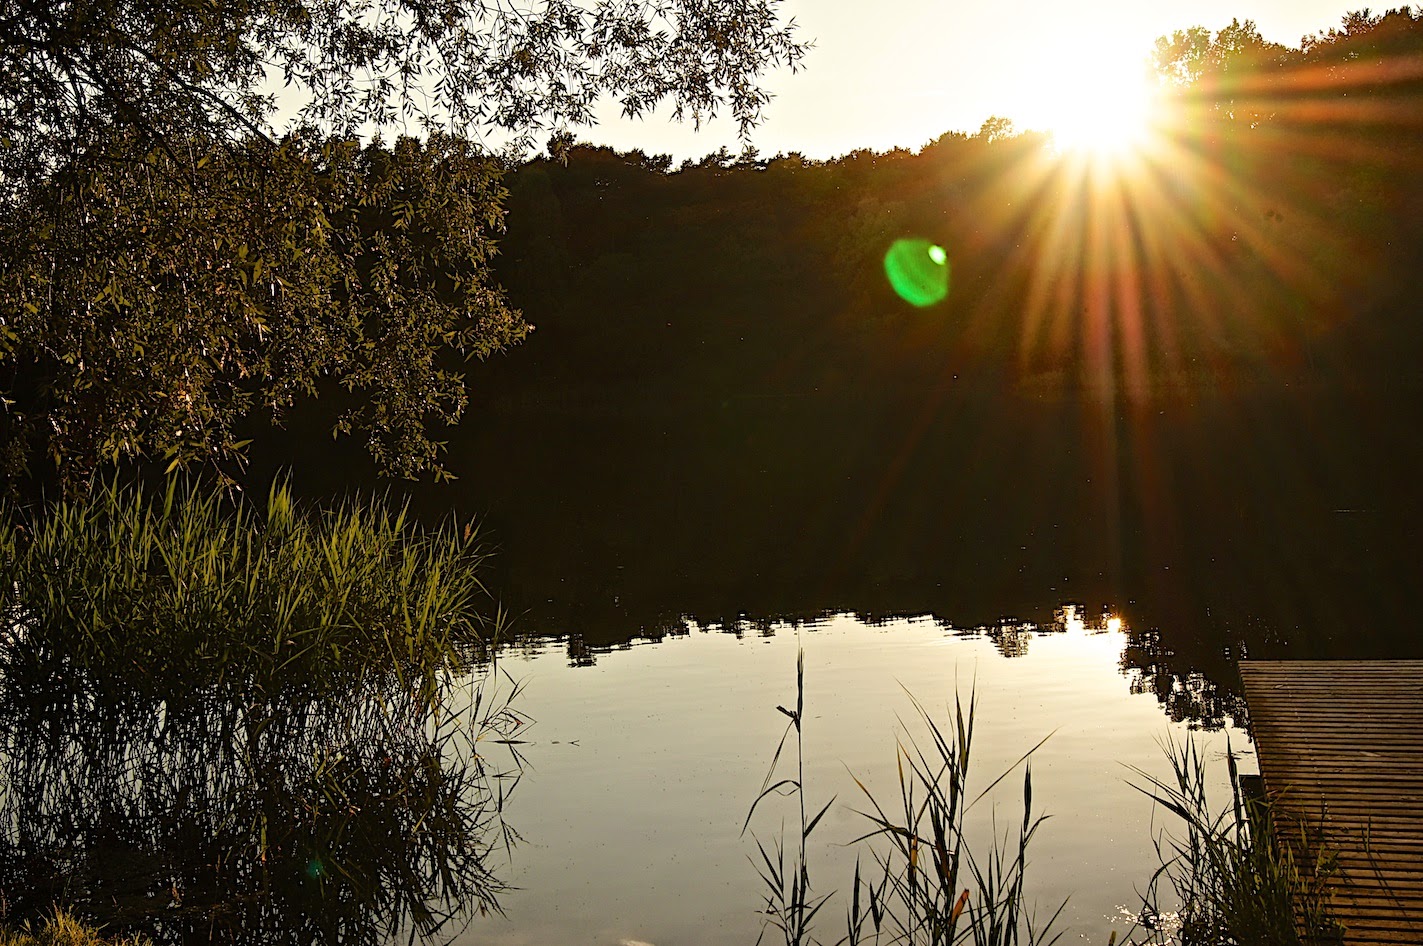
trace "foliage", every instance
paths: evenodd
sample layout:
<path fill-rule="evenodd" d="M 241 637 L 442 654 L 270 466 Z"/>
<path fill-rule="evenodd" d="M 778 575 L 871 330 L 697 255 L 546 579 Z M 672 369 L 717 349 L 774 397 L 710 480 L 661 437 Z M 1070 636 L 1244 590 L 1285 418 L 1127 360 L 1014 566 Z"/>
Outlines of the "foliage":
<path fill-rule="evenodd" d="M 1325 883 L 1339 868 L 1323 838 L 1308 838 L 1306 848 L 1298 850 L 1282 837 L 1276 804 L 1243 796 L 1233 753 L 1227 755 L 1233 795 L 1231 806 L 1217 813 L 1207 799 L 1205 769 L 1194 740 L 1164 746 L 1173 768 L 1173 783 L 1138 772 L 1145 782 L 1137 788 L 1178 821 L 1182 835 L 1159 837 L 1156 842 L 1162 865 L 1146 887 L 1144 916 L 1152 921 L 1145 938 L 1137 942 L 1175 946 L 1253 946 L 1257 944 L 1305 944 L 1337 941 L 1342 929 L 1330 917 Z M 1164 882 L 1180 910 L 1169 913 L 1159 905 Z"/>
<path fill-rule="evenodd" d="M 486 272 L 503 219 L 498 166 L 466 142 L 436 134 L 425 144 L 406 138 L 389 147 L 291 136 L 274 145 L 252 138 L 239 146 L 206 148 L 193 141 L 184 157 L 156 148 L 141 163 L 129 160 L 140 142 L 130 136 L 32 188 L 25 203 L 0 218 L 0 366 L 7 363 L 4 473 L 14 477 L 41 455 L 59 466 L 72 487 L 103 461 L 147 455 L 169 463 L 240 458 L 242 421 L 258 407 L 279 417 L 302 397 L 336 384 L 358 397 L 339 418 L 338 430 L 359 432 L 382 468 L 405 477 L 440 466 L 430 427 L 457 422 L 468 402 L 461 373 L 449 365 L 450 356 L 484 357 L 520 340 L 528 328 Z"/>
<path fill-rule="evenodd" d="M 142 692 L 125 695 L 83 671 L 40 680 L 7 676 L 0 698 L 0 772 L 8 788 L 0 804 L 0 892 L 18 916 L 39 916 L 56 903 L 120 929 L 140 929 L 161 943 L 213 938 L 236 943 L 387 942 L 395 934 L 442 941 L 451 924 L 498 909 L 504 885 L 495 862 L 518 837 L 503 819 L 504 805 L 518 780 L 516 686 L 498 695 L 494 670 L 459 679 L 444 674 L 439 688 L 427 695 L 375 675 L 337 695 L 289 685 L 277 693 L 249 694 L 217 683 L 177 688 L 166 699 Z M 510 764 L 497 764 L 487 745 L 497 740 L 511 745 Z"/>
<path fill-rule="evenodd" d="M 135 0 L 92 0 L 63 4 L 7 0 L 0 4 L 0 322 L 4 450 L 0 472 L 11 486 L 43 476 L 37 457 L 53 460 L 69 489 L 116 455 L 161 458 L 164 463 L 232 459 L 243 444 L 233 429 L 260 406 L 278 414 L 325 385 L 343 385 L 357 400 L 334 427 L 364 435 L 379 466 L 393 474 L 443 473 L 428 426 L 458 421 L 466 400 L 462 377 L 444 364 L 452 352 L 485 355 L 519 341 L 526 329 L 489 276 L 488 262 L 502 217 L 496 165 L 470 136 L 499 128 L 524 143 L 544 123 L 585 122 L 599 96 L 614 95 L 631 116 L 670 102 L 675 115 L 699 123 L 726 107 L 747 133 L 769 98 L 758 81 L 774 65 L 797 65 L 805 49 L 771 0 L 567 3 L 561 0 L 514 6 L 452 0 L 149 4 Z M 396 126 L 421 130 L 428 143 L 359 148 L 351 137 Z M 280 82 L 284 106 L 300 115 L 302 134 L 272 141 Z"/>
<path fill-rule="evenodd" d="M 608 643 L 693 610 L 701 619 L 859 609 L 872 613 L 947 610 L 974 623 L 999 615 L 1005 593 L 1030 601 L 1066 559 L 1099 584 L 1087 597 L 1135 597 L 1142 612 L 1127 656 L 1173 717 L 1217 724 L 1239 708 L 1230 661 L 1247 643 L 1253 656 L 1417 652 L 1408 627 L 1423 514 L 1415 484 L 1423 467 L 1418 437 L 1423 383 L 1423 139 L 1416 131 L 1423 22 L 1392 14 L 1347 40 L 1259 68 L 1298 76 L 1294 97 L 1261 98 L 1276 116 L 1257 128 L 1210 107 L 1189 112 L 1196 120 L 1091 187 L 1073 161 L 1046 162 L 1031 134 L 989 142 L 952 133 L 905 157 L 863 151 L 827 160 L 773 156 L 764 170 L 708 164 L 666 174 L 604 147 L 569 146 L 565 163 L 535 159 L 508 174 L 510 227 L 495 268 L 540 326 L 514 359 L 495 359 L 480 376 L 487 422 L 451 438 L 450 456 L 519 536 L 519 561 L 509 580 L 551 630 L 575 620 L 590 642 Z M 921 236 L 945 247 L 955 275 L 949 297 L 932 312 L 913 312 L 890 293 L 879 261 L 898 236 Z M 1048 541 L 1060 555 L 1028 555 L 1047 508 L 1064 511 Z M 585 528 L 570 534 L 568 496 L 600 495 L 575 509 Z M 620 590 L 618 606 L 589 607 L 610 586 Z M 322 461 L 313 429 L 305 468 Z M 647 470 L 670 471 L 649 489 Z M 1112 469 L 1123 489 L 1102 488 Z"/>
<path fill-rule="evenodd" d="M 24 926 L 15 930 L 0 929 L 0 946 L 146 946 L 148 941 L 140 936 L 108 937 L 98 930 L 79 921 L 63 911 L 57 911 L 35 928 Z"/>
<path fill-rule="evenodd" d="M 262 131 L 275 110 L 278 80 L 301 105 L 303 119 L 338 133 L 414 119 L 461 133 L 492 126 L 526 133 L 541 122 L 586 122 L 599 95 L 613 95 L 630 115 L 670 102 L 676 115 L 701 121 L 728 107 L 744 131 L 755 124 L 768 97 L 756 80 L 773 65 L 798 63 L 806 48 L 794 38 L 794 25 L 778 21 L 778 0 L 630 2 L 603 0 L 586 6 L 555 0 L 515 6 L 456 0 L 359 0 L 157 4 L 128 0 L 93 0 L 56 6 L 36 0 L 7 0 L 0 9 L 0 179 L 6 188 L 46 173 L 117 129 L 138 134 L 146 141 L 203 136 L 228 137 Z"/>
<path fill-rule="evenodd" d="M 489 600 L 477 572 L 484 556 L 474 527 L 421 530 L 379 501 L 351 501 L 317 515 L 296 507 L 287 486 L 274 486 L 262 510 L 171 481 L 165 493 L 103 485 L 85 498 L 0 522 L 0 672 L 9 680 L 61 680 L 80 673 L 101 689 L 173 699 L 189 689 L 218 686 L 252 699 L 291 689 L 333 696 L 370 680 L 393 681 L 410 692 L 433 698 L 443 674 L 468 668 L 498 629 L 483 611 Z"/>
<path fill-rule="evenodd" d="M 1035 752 L 1041 742 L 970 801 L 967 792 L 975 704 L 971 696 L 967 712 L 958 700 L 948 736 L 918 701 L 913 704 L 933 743 L 927 752 L 912 740 L 899 743 L 897 756 L 901 806 L 890 815 L 858 778 L 854 779 L 874 810 L 862 813 L 875 829 L 851 843 L 865 846 L 878 867 L 878 876 L 863 877 L 857 860 L 842 944 L 881 943 L 941 946 L 970 942 L 977 946 L 1051 945 L 1062 935 L 1049 933 L 1065 903 L 1039 928 L 1024 910 L 1028 845 L 1046 816 L 1033 814 L 1031 770 L 1024 768 L 1024 814 L 1015 844 L 995 839 L 985 859 L 973 856 L 963 820 L 966 812 Z M 795 840 L 789 846 L 783 840 L 785 825 L 770 847 L 757 839 L 757 868 L 765 886 L 765 928 L 779 931 L 786 946 L 808 946 L 819 942 L 812 933 L 813 921 L 832 896 L 812 894 L 806 842 L 834 803 L 834 797 L 811 816 L 805 807 L 802 732 L 804 708 L 804 652 L 798 648 L 796 709 L 776 708 L 791 720 L 776 750 L 760 792 L 749 809 L 743 831 L 747 830 L 761 803 L 773 795 L 794 796 L 799 806 Z M 776 778 L 781 756 L 793 732 L 795 736 L 795 777 Z"/>
<path fill-rule="evenodd" d="M 971 694 L 967 709 L 956 699 L 950 727 L 941 727 L 917 700 L 913 705 L 931 737 L 928 750 L 911 739 L 898 745 L 899 806 L 889 814 L 862 783 L 856 780 L 873 810 L 862 813 L 875 827 L 859 841 L 884 840 L 885 846 L 870 848 L 881 872 L 878 880 L 862 880 L 857 867 L 848 938 L 851 945 L 865 941 L 942 946 L 970 941 L 975 946 L 1015 946 L 1019 943 L 1052 945 L 1061 935 L 1050 932 L 1065 903 L 1039 928 L 1025 908 L 1027 853 L 1031 840 L 1047 817 L 1033 812 L 1031 766 L 1024 766 L 1023 817 L 1015 838 L 994 839 L 986 857 L 974 856 L 965 827 L 965 813 L 1035 752 L 1041 742 L 970 801 L 968 790 L 975 702 Z"/>
<path fill-rule="evenodd" d="M 505 687 L 489 658 L 501 619 L 485 617 L 479 540 L 473 527 L 421 530 L 380 500 L 352 501 L 319 514 L 297 508 L 285 486 L 272 489 L 263 511 L 171 481 L 165 493 L 100 485 L 85 499 L 5 518 L 0 528 L 0 783 L 0 899 L 32 918 L 58 903 L 171 943 L 226 930 L 239 942 L 385 942 L 397 932 L 431 938 L 474 911 L 497 911 L 503 885 L 490 858 L 517 838 L 501 816 L 519 773 L 517 686 Z M 486 744 L 508 746 L 512 764 L 496 766 Z"/>
<path fill-rule="evenodd" d="M 1145 153 L 1107 176 L 1095 197 L 1072 160 L 1045 161 L 1040 136 L 1011 136 L 1007 119 L 990 119 L 975 137 L 947 135 L 916 153 L 858 151 L 814 164 L 773 156 L 760 171 L 714 153 L 674 174 L 648 173 L 629 155 L 562 142 L 562 162 L 532 161 L 510 174 L 512 228 L 504 244 L 508 283 L 523 298 L 560 278 L 569 288 L 541 310 L 539 343 L 520 354 L 531 376 L 536 359 L 601 382 L 607 375 L 645 388 L 650 379 L 687 391 L 732 392 L 771 378 L 788 390 L 827 389 L 832 363 L 865 389 L 888 383 L 921 390 L 946 363 L 960 376 L 991 361 L 1038 381 L 1060 371 L 1087 384 L 1120 367 L 1088 364 L 1089 331 L 1120 339 L 1138 335 L 1148 394 L 1198 379 L 1204 389 L 1260 378 L 1262 366 L 1321 370 L 1337 351 L 1348 383 L 1366 383 L 1381 371 L 1414 376 L 1418 322 L 1406 315 L 1420 238 L 1423 155 L 1412 121 L 1423 87 L 1411 64 L 1423 50 L 1423 18 L 1397 10 L 1384 16 L 1347 17 L 1343 29 L 1306 39 L 1296 50 L 1268 43 L 1249 20 L 1164 37 L 1157 65 L 1166 83 Z M 951 295 L 930 319 L 908 316 L 887 290 L 878 267 L 891 241 L 921 236 L 947 248 L 955 277 Z M 1095 302 L 1090 272 L 1117 259 L 1085 259 L 1100 231 L 1133 235 L 1122 244 L 1150 305 L 1117 288 Z M 1101 324 L 1081 317 L 1108 307 Z M 1131 354 L 1118 339 L 1115 359 Z"/>
<path fill-rule="evenodd" d="M 778 930 L 787 946 L 798 946 L 814 942 L 810 934 L 814 919 L 830 896 L 812 894 L 806 844 L 814 830 L 834 802 L 834 797 L 811 817 L 807 816 L 804 792 L 803 714 L 804 710 L 804 651 L 797 648 L 797 698 L 794 712 L 780 705 L 776 708 L 790 720 L 773 757 L 761 790 L 748 811 L 742 833 L 748 829 L 759 804 L 772 795 L 795 796 L 799 806 L 796 840 L 793 847 L 787 848 L 781 835 L 774 839 L 769 850 L 759 839 L 756 843 L 761 858 L 756 868 L 767 888 L 764 910 L 765 923 L 758 944 L 770 927 Z M 795 737 L 795 778 L 775 778 L 782 753 L 793 732 Z"/>
<path fill-rule="evenodd" d="M 1264 40 L 1253 20 L 1234 21 L 1214 34 L 1205 28 L 1196 26 L 1158 38 L 1155 44 L 1153 59 L 1157 75 L 1170 84 L 1189 85 L 1208 79 L 1223 80 L 1227 75 L 1237 80 L 1244 74 L 1260 69 L 1273 57 L 1278 61 L 1286 51 L 1285 47 Z"/>

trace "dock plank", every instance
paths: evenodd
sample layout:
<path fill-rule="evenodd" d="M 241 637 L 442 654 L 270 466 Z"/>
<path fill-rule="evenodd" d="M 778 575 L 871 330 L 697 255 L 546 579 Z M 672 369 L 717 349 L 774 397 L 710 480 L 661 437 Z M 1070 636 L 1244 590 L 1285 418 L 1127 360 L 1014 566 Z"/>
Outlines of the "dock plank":
<path fill-rule="evenodd" d="M 1334 914 L 1346 928 L 1345 946 L 1378 946 L 1404 943 L 1423 944 L 1423 661 L 1244 661 L 1239 664 L 1265 789 L 1284 815 L 1282 841 L 1299 845 L 1303 837 L 1323 838 L 1327 848 L 1337 853 L 1340 869 L 1330 886 Z"/>

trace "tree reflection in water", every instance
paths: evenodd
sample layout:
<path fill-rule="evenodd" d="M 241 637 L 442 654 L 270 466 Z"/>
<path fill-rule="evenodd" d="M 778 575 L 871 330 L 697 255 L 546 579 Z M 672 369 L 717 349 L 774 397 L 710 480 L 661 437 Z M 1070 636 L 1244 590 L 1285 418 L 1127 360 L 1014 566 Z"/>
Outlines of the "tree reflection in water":
<path fill-rule="evenodd" d="M 490 859 L 514 839 L 502 815 L 521 761 L 512 733 L 521 723 L 492 670 L 459 679 L 448 675 L 434 692 L 368 680 L 325 693 L 288 687 L 271 696 L 254 687 L 221 683 L 160 698 L 138 698 L 117 683 L 70 672 L 64 663 L 25 667 L 10 659 L 0 673 L 0 886 L 13 918 L 37 915 L 57 902 L 115 929 L 141 929 L 162 942 L 201 940 L 265 943 L 373 943 L 396 936 L 447 937 L 474 915 L 498 910 L 502 885 Z M 509 753 L 494 763 L 476 748 L 502 743 Z"/>

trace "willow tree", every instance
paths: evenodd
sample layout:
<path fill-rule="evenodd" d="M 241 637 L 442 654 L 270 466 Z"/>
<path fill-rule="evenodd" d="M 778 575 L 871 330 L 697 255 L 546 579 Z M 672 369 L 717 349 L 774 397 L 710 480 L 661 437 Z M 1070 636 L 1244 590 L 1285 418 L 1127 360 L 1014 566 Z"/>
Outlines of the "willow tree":
<path fill-rule="evenodd" d="M 365 438 L 375 459 L 392 474 L 442 473 L 434 430 L 459 419 L 467 402 L 458 357 L 485 356 L 518 342 L 529 329 L 490 275 L 489 264 L 503 220 L 501 162 L 481 141 L 527 143 L 542 130 L 590 121 L 596 102 L 610 96 L 631 116 L 662 106 L 696 124 L 727 111 L 745 135 L 761 118 L 767 70 L 799 63 L 805 50 L 774 0 L 531 0 L 519 3 L 436 0 L 0 0 L 0 473 L 13 485 L 53 468 L 73 483 L 107 460 L 136 456 L 175 463 L 240 459 L 242 421 L 258 410 L 279 416 L 299 399 L 336 384 L 353 393 L 337 427 Z M 377 135 L 393 128 L 406 135 L 387 147 Z"/>

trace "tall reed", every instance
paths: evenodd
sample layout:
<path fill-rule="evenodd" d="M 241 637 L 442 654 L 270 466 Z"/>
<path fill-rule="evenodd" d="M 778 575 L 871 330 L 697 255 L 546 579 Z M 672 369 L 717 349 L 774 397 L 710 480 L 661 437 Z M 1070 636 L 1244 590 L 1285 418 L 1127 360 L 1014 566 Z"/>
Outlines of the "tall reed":
<path fill-rule="evenodd" d="M 808 817 L 804 788 L 803 716 L 804 708 L 804 651 L 798 647 L 796 675 L 796 709 L 792 711 L 779 704 L 776 709 L 790 719 L 774 754 L 759 794 L 750 807 L 742 831 L 747 831 L 759 805 L 773 795 L 792 796 L 797 800 L 798 812 L 794 840 L 790 846 L 785 844 L 785 822 L 769 848 L 756 838 L 760 860 L 756 866 L 766 889 L 763 913 L 765 919 L 758 945 L 768 928 L 776 928 L 787 946 L 799 946 L 813 942 L 811 931 L 814 918 L 830 897 L 812 893 L 807 853 L 808 839 L 834 802 L 833 796 L 813 817 Z M 776 779 L 781 756 L 793 734 L 795 776 Z"/>
<path fill-rule="evenodd" d="M 161 942 L 189 941 L 204 934 L 252 943 L 383 942 L 395 936 L 437 938 L 473 911 L 497 910 L 503 885 L 489 858 L 514 837 L 501 816 L 519 772 L 517 686 L 505 688 L 486 661 L 500 624 L 477 574 L 483 555 L 473 528 L 423 531 L 378 500 L 350 501 L 329 510 L 302 510 L 283 485 L 273 488 L 262 508 L 171 482 L 164 492 L 104 485 L 82 500 L 0 518 L 0 886 L 0 896 L 32 918 L 59 902 L 115 925 L 142 929 Z M 491 762 L 490 742 L 507 746 L 510 762 Z"/>
<path fill-rule="evenodd" d="M 969 779 L 976 699 L 971 693 L 967 708 L 956 695 L 949 727 L 941 726 L 919 701 L 910 696 L 917 716 L 928 729 L 928 747 L 908 737 L 897 744 L 898 804 L 888 812 L 857 777 L 856 782 L 872 809 L 861 813 L 875 827 L 855 843 L 882 842 L 869 848 L 879 869 L 877 880 L 863 879 L 857 866 L 846 940 L 853 945 L 866 941 L 938 946 L 969 942 L 979 946 L 1015 946 L 1019 944 L 1053 944 L 1061 934 L 1051 933 L 1066 901 L 1039 927 L 1026 907 L 1026 878 L 1029 844 L 1048 816 L 1034 813 L 1030 757 L 1047 739 L 1042 740 L 970 801 Z M 987 796 L 1021 765 L 1023 769 L 1023 813 L 1016 832 L 999 837 L 996 830 L 986 854 L 974 855 L 964 820 L 969 809 Z"/>
<path fill-rule="evenodd" d="M 322 511 L 299 509 L 286 485 L 273 486 L 263 507 L 171 481 L 165 492 L 103 484 L 79 501 L 58 502 L 29 515 L 7 509 L 0 517 L 0 662 L 7 673 L 89 673 L 124 690 L 168 696 L 186 686 L 230 684 L 261 693 L 292 685 L 321 693 L 374 676 L 394 678 L 400 684 L 430 696 L 441 671 L 462 670 L 497 631 L 499 621 L 478 575 L 484 555 L 474 528 L 416 529 L 403 511 L 376 500 L 350 500 Z"/>
<path fill-rule="evenodd" d="M 1306 946 L 1339 941 L 1342 930 L 1330 915 L 1326 884 L 1338 869 L 1337 860 L 1323 836 L 1299 837 L 1305 843 L 1298 847 L 1282 838 L 1277 802 L 1247 797 L 1242 790 L 1234 752 L 1227 749 L 1227 762 L 1232 792 L 1230 805 L 1217 812 L 1207 795 L 1205 766 L 1194 739 L 1178 742 L 1169 741 L 1162 746 L 1171 763 L 1172 777 L 1168 782 L 1136 769 L 1143 782 L 1135 786 L 1175 819 L 1179 833 L 1164 833 L 1155 839 L 1161 866 L 1151 878 L 1143 895 L 1144 930 L 1135 931 L 1129 942 L 1155 946 Z M 1291 825 L 1293 832 L 1305 831 L 1304 825 Z"/>
<path fill-rule="evenodd" d="M 497 911 L 504 885 L 496 868 L 514 837 L 503 816 L 521 769 L 515 745 L 507 761 L 496 757 L 488 742 L 516 742 L 520 722 L 507 702 L 517 691 L 496 692 L 485 675 L 442 688 L 437 709 L 400 687 L 369 686 L 336 699 L 284 696 L 249 705 L 213 694 L 175 704 L 138 699 L 116 702 L 83 685 L 60 696 L 55 687 L 34 695 L 0 687 L 0 895 L 21 918 L 41 916 L 58 902 L 88 920 L 146 933 L 162 944 L 214 935 L 233 943 L 384 943 L 397 934 L 433 939 L 471 913 Z"/>
<path fill-rule="evenodd" d="M 899 797 L 893 813 L 887 812 L 861 780 L 854 779 L 873 810 L 861 813 L 874 828 L 851 843 L 862 846 L 877 870 L 866 877 L 857 858 L 842 944 L 881 943 L 941 946 L 970 942 L 978 946 L 1048 945 L 1061 936 L 1050 932 L 1065 903 L 1039 928 L 1025 907 L 1027 855 L 1030 842 L 1047 817 L 1033 812 L 1030 757 L 1041 741 L 970 801 L 967 791 L 976 700 L 971 694 L 967 710 L 956 696 L 951 728 L 946 731 L 916 699 L 910 698 L 931 739 L 927 749 L 908 737 L 897 745 Z M 765 888 L 764 932 L 775 928 L 787 946 L 817 945 L 811 923 L 833 895 L 812 893 L 806 842 L 837 799 L 833 798 L 812 815 L 806 807 L 803 751 L 804 651 L 797 649 L 796 709 L 776 708 L 791 720 L 772 758 L 770 769 L 742 827 L 746 831 L 761 804 L 776 794 L 796 799 L 793 841 L 785 842 L 786 823 L 769 845 L 757 838 L 758 869 Z M 1023 816 L 1015 837 L 995 835 L 986 856 L 975 856 L 966 840 L 965 813 L 1019 767 L 1023 765 Z M 777 777 L 786 745 L 793 746 L 795 776 Z"/>

